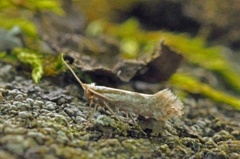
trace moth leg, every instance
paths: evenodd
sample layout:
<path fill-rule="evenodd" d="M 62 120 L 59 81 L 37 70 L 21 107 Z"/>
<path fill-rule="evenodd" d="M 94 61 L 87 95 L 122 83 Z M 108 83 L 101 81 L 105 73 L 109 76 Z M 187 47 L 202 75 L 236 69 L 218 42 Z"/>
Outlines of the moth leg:
<path fill-rule="evenodd" d="M 103 103 L 110 112 L 118 121 L 122 122 L 123 121 L 119 118 L 117 116 L 114 112 L 109 106 L 106 102 L 103 102 Z"/>
<path fill-rule="evenodd" d="M 114 114 L 114 116 L 119 122 L 123 122 L 121 119 L 116 116 L 116 115 L 106 102 L 103 102 L 106 107 L 110 112 L 113 116 Z M 135 126 L 145 135 L 147 135 L 137 123 L 133 118 L 131 114 L 127 113 L 127 115 L 129 115 Z"/>
<path fill-rule="evenodd" d="M 97 109 L 98 105 L 99 104 L 95 104 L 94 107 L 93 111 L 92 112 L 92 117 L 94 115 Z"/>
<path fill-rule="evenodd" d="M 89 117 L 92 117 L 93 113 L 93 111 L 91 109 L 93 104 L 94 96 L 91 96 L 89 102 L 89 106 L 88 113 Z M 95 105 L 94 108 L 95 110 Z"/>
<path fill-rule="evenodd" d="M 145 135 L 147 135 L 143 130 L 134 119 L 132 115 L 128 113 L 128 114 L 136 127 Z"/>
<path fill-rule="evenodd" d="M 91 110 L 91 108 L 93 104 L 94 96 L 87 90 L 86 89 L 86 94 L 88 98 L 89 104 L 88 109 L 87 122 L 85 127 L 87 127 L 85 128 L 89 127 L 90 123 L 91 125 L 91 120 L 93 116 L 94 111 L 93 113 Z"/>

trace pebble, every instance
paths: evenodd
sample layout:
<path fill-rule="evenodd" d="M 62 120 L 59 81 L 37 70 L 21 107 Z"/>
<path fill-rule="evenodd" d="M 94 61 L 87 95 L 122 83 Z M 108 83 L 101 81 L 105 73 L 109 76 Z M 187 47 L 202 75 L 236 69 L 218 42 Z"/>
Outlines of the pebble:
<path fill-rule="evenodd" d="M 31 131 L 33 132 L 28 132 L 27 135 L 29 137 L 33 137 L 36 141 L 37 143 L 42 144 L 43 144 L 45 139 L 46 139 L 46 136 L 43 134 L 39 132 L 35 132 Z"/>
<path fill-rule="evenodd" d="M 26 111 L 22 111 L 18 113 L 18 116 L 23 119 L 33 118 L 31 117 L 33 117 L 31 113 Z"/>
<path fill-rule="evenodd" d="M 23 144 L 25 140 L 24 136 L 22 135 L 7 135 L 3 137 L 2 137 L 0 141 L 1 143 L 5 143 L 4 146 L 4 148 L 9 150 L 11 152 L 15 154 L 19 154 L 17 155 L 23 154 L 25 147 L 24 148 Z"/>
<path fill-rule="evenodd" d="M 11 78 L 9 74 L 9 71 L 10 73 L 13 68 L 13 66 L 11 65 L 7 65 L 9 64 L 2 66 L 0 68 L 1 68 L 0 71 L 0 77 L 5 79 L 6 77 L 7 79 Z"/>
<path fill-rule="evenodd" d="M 34 100 L 30 98 L 27 98 L 26 101 L 30 106 L 33 106 L 34 104 Z"/>
<path fill-rule="evenodd" d="M 73 110 L 70 108 L 64 108 L 64 113 L 65 111 L 67 115 L 71 117 L 74 116 L 75 116 L 75 114 L 74 110 Z"/>
<path fill-rule="evenodd" d="M 16 105 L 13 104 L 9 106 L 9 109 L 14 110 L 16 111 L 17 109 Z"/>
<path fill-rule="evenodd" d="M 76 116 L 75 121 L 76 122 L 78 123 L 76 124 L 80 124 L 87 121 L 85 117 L 84 119 L 82 116 Z"/>
<path fill-rule="evenodd" d="M 46 115 L 46 114 L 50 113 L 50 111 L 45 109 L 40 109 L 39 113 L 42 115 Z"/>
<path fill-rule="evenodd" d="M 0 151 L 0 158 L 3 159 L 16 159 L 16 158 L 12 153 L 1 150 Z"/>
<path fill-rule="evenodd" d="M 230 133 L 224 130 L 220 130 L 222 131 L 216 133 L 216 135 L 215 133 L 213 137 L 212 137 L 215 143 L 216 142 L 217 144 L 217 142 L 229 140 L 235 138 L 230 134 L 228 134 Z"/>
<path fill-rule="evenodd" d="M 22 103 L 23 102 L 18 101 L 14 101 L 13 104 L 15 106 L 18 108 L 21 107 Z"/>
<path fill-rule="evenodd" d="M 35 147 L 31 147 L 27 150 L 26 151 L 24 157 L 27 159 L 58 159 L 59 157 L 48 154 L 49 151 L 49 147 L 47 146 L 39 146 Z"/>
<path fill-rule="evenodd" d="M 55 136 L 56 135 L 56 131 L 52 128 L 49 127 L 43 128 L 42 132 L 43 131 L 46 133 L 43 133 L 51 136 Z"/>
<path fill-rule="evenodd" d="M 5 127 L 3 124 L 0 124 L 0 132 L 4 132 L 3 131 Z M 3 123 L 5 122 L 0 120 L 1 123 Z"/>
<path fill-rule="evenodd" d="M 66 132 L 64 132 L 60 130 L 58 131 L 57 132 L 57 136 L 56 141 L 61 144 L 66 144 L 69 140 L 65 133 Z"/>
<path fill-rule="evenodd" d="M 14 95 L 22 93 L 18 90 L 16 89 L 15 89 L 11 90 L 8 90 L 8 95 Z"/>
<path fill-rule="evenodd" d="M 25 98 L 23 94 L 19 94 L 15 96 L 15 100 L 17 101 L 21 101 L 25 99 Z"/>
<path fill-rule="evenodd" d="M 4 129 L 4 133 L 7 134 L 26 134 L 28 130 L 25 128 L 21 127 L 15 128 L 17 127 L 7 127 Z"/>
<path fill-rule="evenodd" d="M 67 126 L 68 123 L 65 117 L 62 115 L 55 113 L 50 116 L 52 116 L 54 121 L 55 121 L 59 124 L 66 126 Z"/>
<path fill-rule="evenodd" d="M 34 109 L 41 109 L 44 104 L 44 102 L 39 100 L 35 100 L 33 106 Z"/>
<path fill-rule="evenodd" d="M 59 105 L 63 104 L 67 102 L 67 99 L 63 97 L 60 97 L 57 101 L 57 102 Z"/>
<path fill-rule="evenodd" d="M 56 109 L 56 103 L 55 103 L 48 101 L 47 101 L 44 106 L 45 109 L 52 111 Z"/>
<path fill-rule="evenodd" d="M 76 116 L 80 116 L 84 118 L 88 118 L 86 117 L 88 116 L 81 111 L 77 111 L 76 114 Z"/>
<path fill-rule="evenodd" d="M 0 102 L 4 101 L 5 100 L 2 94 L 2 92 L 0 92 Z"/>

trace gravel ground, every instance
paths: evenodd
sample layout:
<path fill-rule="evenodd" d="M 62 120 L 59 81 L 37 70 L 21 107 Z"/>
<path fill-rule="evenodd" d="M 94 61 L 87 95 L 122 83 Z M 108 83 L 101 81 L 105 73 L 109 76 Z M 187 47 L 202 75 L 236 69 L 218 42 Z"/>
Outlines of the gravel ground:
<path fill-rule="evenodd" d="M 139 123 L 147 135 L 142 134 L 136 127 L 131 126 L 131 122 L 121 114 L 123 120 L 129 122 L 123 125 L 110 116 L 108 112 L 98 109 L 94 114 L 91 123 L 86 130 L 85 125 L 87 121 L 88 111 L 87 101 L 82 98 L 81 90 L 74 84 L 64 84 L 62 76 L 54 79 L 44 79 L 37 85 L 30 80 L 30 76 L 18 73 L 12 65 L 0 63 L 0 151 L 0 159 L 12 159 L 16 158 L 23 159 L 52 159 L 59 158 L 63 159 L 80 158 L 164 158 L 204 158 L 209 159 L 240 158 L 240 118 L 240 114 L 226 105 L 214 103 L 206 98 L 196 100 L 191 97 L 187 98 L 184 102 L 185 108 L 185 115 L 180 119 L 175 119 L 163 125 L 155 121 L 145 121 L 138 119 Z"/>

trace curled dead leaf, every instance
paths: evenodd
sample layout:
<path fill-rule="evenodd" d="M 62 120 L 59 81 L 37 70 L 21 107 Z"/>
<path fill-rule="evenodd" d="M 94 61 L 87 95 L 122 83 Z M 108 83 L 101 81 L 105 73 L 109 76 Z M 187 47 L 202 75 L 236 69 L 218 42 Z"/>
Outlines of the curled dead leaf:
<path fill-rule="evenodd" d="M 104 61 L 104 63 L 99 62 L 97 58 L 94 57 L 77 55 L 72 52 L 67 55 L 73 56 L 75 66 L 83 72 L 91 76 L 92 79 L 98 83 L 105 84 L 110 84 L 108 83 L 116 84 L 124 82 L 135 81 L 141 81 L 155 83 L 168 80 L 170 77 L 177 69 L 180 65 L 183 58 L 183 56 L 171 50 L 167 45 L 161 43 L 154 52 L 151 58 L 145 61 L 137 60 L 120 60 L 117 56 L 115 59 L 111 57 Z M 116 61 L 116 64 L 110 64 L 105 62 L 109 61 L 107 60 Z"/>

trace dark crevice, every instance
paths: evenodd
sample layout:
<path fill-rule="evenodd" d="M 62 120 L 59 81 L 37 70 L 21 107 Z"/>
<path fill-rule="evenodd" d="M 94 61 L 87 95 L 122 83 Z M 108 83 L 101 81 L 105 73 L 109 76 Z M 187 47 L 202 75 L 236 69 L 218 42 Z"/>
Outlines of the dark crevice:
<path fill-rule="evenodd" d="M 195 21 L 190 17 L 184 15 L 181 3 L 167 1 L 151 0 L 149 1 L 145 1 L 139 2 L 135 5 L 129 10 L 124 13 L 121 13 L 120 19 L 123 20 L 133 17 L 138 19 L 143 27 L 148 30 L 154 30 L 163 29 L 176 32 L 187 32 L 191 34 L 191 35 L 195 35 L 199 32 L 200 24 L 196 21 Z"/>

